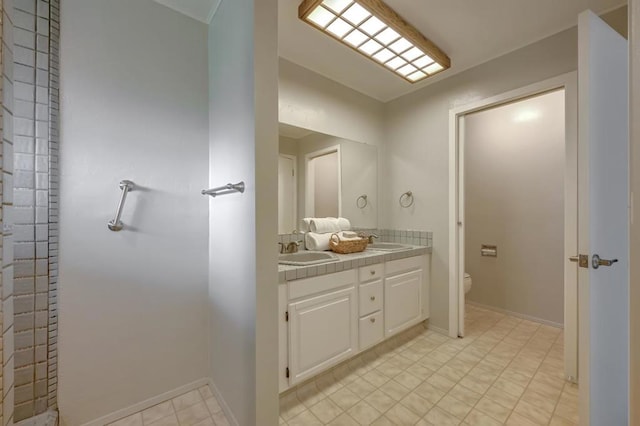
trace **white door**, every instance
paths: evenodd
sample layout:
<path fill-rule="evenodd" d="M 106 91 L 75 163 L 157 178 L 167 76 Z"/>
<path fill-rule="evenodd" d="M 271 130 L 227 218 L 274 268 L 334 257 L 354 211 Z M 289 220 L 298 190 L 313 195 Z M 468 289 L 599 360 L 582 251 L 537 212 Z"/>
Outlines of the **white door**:
<path fill-rule="evenodd" d="M 579 253 L 588 256 L 588 267 L 579 267 L 579 324 L 580 358 L 579 362 L 580 410 L 580 425 L 628 425 L 628 368 L 629 222 L 628 158 L 629 145 L 628 122 L 628 42 L 591 12 L 586 10 L 579 17 L 579 146 Z M 616 263 L 596 268 L 592 263 L 596 255 L 608 260 L 618 259 Z"/>
<path fill-rule="evenodd" d="M 280 154 L 278 162 L 278 233 L 283 234 L 292 232 L 296 227 L 296 208 L 297 210 L 296 193 L 295 157 Z"/>
<path fill-rule="evenodd" d="M 420 321 L 421 317 L 421 308 L 422 270 L 418 270 L 386 278 L 385 281 L 385 303 L 384 307 L 385 311 L 385 336 L 390 336 Z"/>
<path fill-rule="evenodd" d="M 357 303 L 355 286 L 345 289 L 289 304 L 289 355 L 290 385 L 294 385 L 352 356 L 357 350 L 358 341 L 357 330 Z"/>

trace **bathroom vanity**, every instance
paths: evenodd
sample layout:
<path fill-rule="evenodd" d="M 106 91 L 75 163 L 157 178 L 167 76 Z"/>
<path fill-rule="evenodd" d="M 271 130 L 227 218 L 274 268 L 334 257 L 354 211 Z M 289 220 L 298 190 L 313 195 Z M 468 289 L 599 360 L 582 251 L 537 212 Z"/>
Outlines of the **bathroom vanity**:
<path fill-rule="evenodd" d="M 429 293 L 430 247 L 409 246 L 405 250 L 390 252 L 368 250 L 362 253 L 339 255 L 337 261 L 309 267 L 280 266 L 279 301 L 279 357 L 280 361 L 279 390 L 282 392 L 366 350 L 429 317 Z"/>

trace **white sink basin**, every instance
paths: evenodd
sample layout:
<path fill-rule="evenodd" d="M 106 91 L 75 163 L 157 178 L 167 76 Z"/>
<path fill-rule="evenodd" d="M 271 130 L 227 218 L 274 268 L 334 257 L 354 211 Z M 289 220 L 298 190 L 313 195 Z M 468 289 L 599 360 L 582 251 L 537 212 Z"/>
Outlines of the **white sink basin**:
<path fill-rule="evenodd" d="M 382 251 L 396 251 L 405 250 L 411 248 L 411 246 L 406 244 L 395 243 L 383 242 L 378 242 L 367 245 L 367 249 Z"/>
<path fill-rule="evenodd" d="M 307 251 L 297 252 L 298 253 L 281 254 L 279 257 L 279 264 L 297 266 L 305 266 L 338 261 L 338 257 L 334 254 L 326 252 Z"/>

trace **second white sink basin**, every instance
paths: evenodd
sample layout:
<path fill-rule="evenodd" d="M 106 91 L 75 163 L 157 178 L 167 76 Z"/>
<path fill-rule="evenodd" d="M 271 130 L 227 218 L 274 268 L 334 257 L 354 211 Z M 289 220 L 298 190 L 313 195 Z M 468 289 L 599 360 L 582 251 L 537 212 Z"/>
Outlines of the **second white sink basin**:
<path fill-rule="evenodd" d="M 383 251 L 394 251 L 405 250 L 411 248 L 411 246 L 406 244 L 395 243 L 383 242 L 378 242 L 367 245 L 367 249 Z"/>
<path fill-rule="evenodd" d="M 339 260 L 337 256 L 331 253 L 314 251 L 302 251 L 295 253 L 283 254 L 279 256 L 279 264 L 298 266 L 305 266 L 333 262 Z"/>

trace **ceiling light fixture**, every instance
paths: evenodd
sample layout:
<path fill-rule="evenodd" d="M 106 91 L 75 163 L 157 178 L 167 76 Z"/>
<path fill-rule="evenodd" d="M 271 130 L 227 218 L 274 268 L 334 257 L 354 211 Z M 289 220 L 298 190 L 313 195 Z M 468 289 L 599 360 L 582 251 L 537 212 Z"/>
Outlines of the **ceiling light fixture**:
<path fill-rule="evenodd" d="M 411 83 L 415 83 L 451 67 L 450 58 L 433 43 L 407 22 L 392 9 L 380 0 L 304 0 L 299 7 L 299 18 L 377 63 L 384 66 Z"/>

